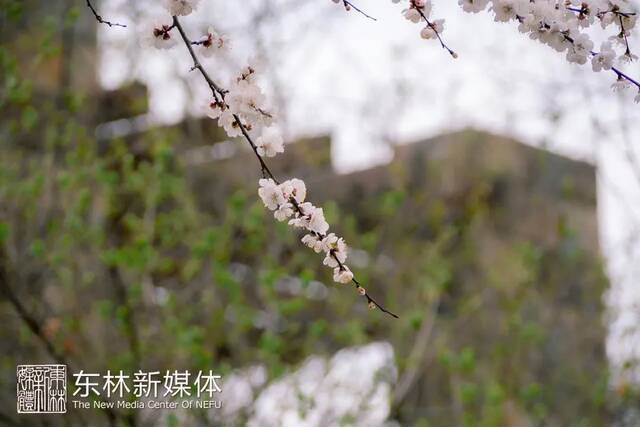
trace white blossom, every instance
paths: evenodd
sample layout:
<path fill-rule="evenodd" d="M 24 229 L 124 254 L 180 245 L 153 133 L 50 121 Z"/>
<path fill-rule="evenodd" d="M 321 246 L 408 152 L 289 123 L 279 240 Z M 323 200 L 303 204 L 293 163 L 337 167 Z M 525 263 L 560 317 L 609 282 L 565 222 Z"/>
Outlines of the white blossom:
<path fill-rule="evenodd" d="M 306 234 L 302 239 L 301 241 L 310 248 L 314 250 L 316 253 L 320 253 L 323 250 L 322 241 L 317 235 L 313 234 Z"/>
<path fill-rule="evenodd" d="M 628 88 L 630 87 L 630 83 L 625 79 L 621 76 L 619 76 L 617 80 L 611 86 L 615 93 L 616 92 L 622 92 Z"/>
<path fill-rule="evenodd" d="M 637 60 L 638 58 L 638 56 L 628 51 L 619 57 L 619 58 L 621 62 L 626 63 L 630 63 Z"/>
<path fill-rule="evenodd" d="M 236 80 L 245 80 L 250 83 L 255 84 L 259 73 L 263 70 L 264 66 L 261 60 L 254 58 L 250 58 L 246 66 L 242 68 Z"/>
<path fill-rule="evenodd" d="M 458 0 L 458 4 L 462 7 L 465 12 L 477 13 L 485 9 L 488 3 L 488 0 Z"/>
<path fill-rule="evenodd" d="M 297 203 L 303 203 L 305 200 L 307 192 L 305 182 L 297 178 L 293 178 L 282 183 L 281 188 L 286 198 L 293 197 Z"/>
<path fill-rule="evenodd" d="M 156 48 L 157 49 L 169 49 L 175 46 L 178 41 L 178 35 L 171 32 L 171 27 L 172 25 L 170 17 L 156 17 L 149 19 L 140 26 L 139 35 L 140 42 L 143 46 Z"/>
<path fill-rule="evenodd" d="M 410 9 L 405 9 L 403 12 L 404 17 L 408 20 L 414 23 L 416 23 L 420 22 L 421 18 L 421 16 L 417 9 L 413 8 L 408 8 Z"/>
<path fill-rule="evenodd" d="M 253 115 L 256 111 L 264 102 L 265 98 L 260 89 L 257 85 L 253 84 L 246 80 L 239 80 L 229 88 L 229 93 L 226 98 L 227 103 L 236 113 L 246 115 Z"/>
<path fill-rule="evenodd" d="M 215 55 L 226 54 L 232 48 L 229 39 L 224 35 L 217 32 L 211 27 L 210 27 L 204 39 L 199 42 L 198 50 L 201 55 L 208 58 Z"/>
<path fill-rule="evenodd" d="M 610 70 L 613 65 L 613 61 L 616 55 L 615 51 L 611 48 L 611 43 L 607 42 L 603 42 L 600 49 L 600 52 L 593 56 L 592 61 L 592 67 L 594 72 L 598 72 L 602 70 Z"/>
<path fill-rule="evenodd" d="M 259 179 L 259 188 L 258 193 L 264 204 L 268 209 L 273 211 L 279 208 L 280 205 L 284 204 L 286 200 L 279 185 L 278 186 L 270 177 L 269 179 Z"/>
<path fill-rule="evenodd" d="M 212 119 L 218 119 L 226 108 L 226 105 L 213 99 L 206 103 L 205 110 L 205 114 Z"/>
<path fill-rule="evenodd" d="M 420 34 L 423 39 L 432 39 L 437 37 L 437 34 L 442 32 L 444 28 L 444 19 L 438 19 L 431 22 L 431 25 L 427 25 L 422 29 Z"/>
<path fill-rule="evenodd" d="M 321 250 L 325 252 L 329 252 L 332 249 L 337 248 L 338 237 L 333 233 L 330 233 L 324 237 L 321 241 Z"/>
<path fill-rule="evenodd" d="M 309 230 L 313 231 L 319 234 L 324 234 L 329 230 L 329 225 L 325 219 L 323 209 L 321 208 L 314 208 L 310 215 L 308 226 Z"/>
<path fill-rule="evenodd" d="M 292 203 L 286 202 L 282 204 L 274 211 L 274 217 L 279 221 L 283 221 L 292 216 L 294 212 Z"/>
<path fill-rule="evenodd" d="M 588 57 L 591 53 L 593 46 L 593 42 L 589 38 L 588 34 L 579 34 L 573 38 L 573 42 L 567 52 L 566 57 L 569 62 L 574 62 L 580 64 L 586 63 Z"/>
<path fill-rule="evenodd" d="M 494 20 L 497 22 L 507 22 L 514 19 L 518 16 L 524 16 L 528 10 L 527 5 L 522 2 L 518 0 L 494 0 L 491 9 L 495 15 Z"/>
<path fill-rule="evenodd" d="M 332 268 L 339 267 L 340 263 L 345 263 L 347 256 L 347 248 L 346 244 L 342 238 L 338 238 L 336 242 L 328 252 L 327 250 L 323 264 L 328 266 Z"/>
<path fill-rule="evenodd" d="M 242 135 L 242 131 L 240 126 L 234 115 L 234 112 L 227 108 L 221 112 L 221 113 L 218 119 L 218 123 L 225 131 L 229 137 L 233 138 Z"/>
<path fill-rule="evenodd" d="M 284 146 L 282 137 L 279 131 L 274 127 L 270 127 L 268 128 L 264 128 L 260 137 L 257 138 L 256 143 L 257 151 L 260 156 L 273 157 L 278 153 L 282 153 L 284 150 Z"/>
<path fill-rule="evenodd" d="M 191 14 L 198 5 L 200 0 L 164 0 L 164 5 L 171 15 L 184 16 Z"/>
<path fill-rule="evenodd" d="M 238 137 L 243 134 L 242 127 L 247 131 L 260 131 L 273 124 L 273 117 L 266 106 L 266 99 L 260 88 L 256 83 L 254 76 L 255 70 L 251 67 L 246 67 L 241 74 L 230 86 L 221 101 L 211 100 L 205 113 L 212 119 L 218 119 L 218 125 L 222 127 L 230 138 Z M 270 157 L 283 151 L 282 139 L 276 129 L 265 130 L 262 136 L 257 139 L 259 155 Z M 219 43 L 227 43 L 226 41 L 221 42 L 220 36 L 209 32 L 210 36 Z M 217 50 L 221 49 L 206 46 L 201 49 Z"/>
<path fill-rule="evenodd" d="M 308 228 L 309 224 L 309 219 L 311 214 L 316 208 L 312 204 L 308 202 L 298 204 L 298 210 L 302 212 L 302 214 L 296 212 L 296 217 L 291 219 L 288 224 L 298 228 Z"/>
<path fill-rule="evenodd" d="M 294 227 L 295 228 L 308 228 L 309 221 L 307 217 L 303 217 L 299 216 L 289 220 L 288 224 Z"/>
<path fill-rule="evenodd" d="M 353 278 L 353 274 L 349 269 L 347 266 L 343 266 L 343 268 L 338 267 L 334 268 L 334 272 L 333 277 L 334 281 L 340 283 L 345 284 L 350 283 Z"/>

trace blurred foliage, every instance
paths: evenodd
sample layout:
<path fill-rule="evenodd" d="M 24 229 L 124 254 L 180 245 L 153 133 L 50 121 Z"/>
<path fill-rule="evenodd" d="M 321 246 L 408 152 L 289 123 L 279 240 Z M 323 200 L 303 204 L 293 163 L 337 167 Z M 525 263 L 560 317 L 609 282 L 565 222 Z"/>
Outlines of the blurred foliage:
<path fill-rule="evenodd" d="M 2 384 L 14 384 L 16 363 L 62 361 L 84 371 L 176 369 L 214 369 L 222 374 L 257 363 L 265 364 L 272 379 L 290 370 L 310 355 L 382 339 L 395 347 L 400 383 L 411 377 L 406 394 L 395 396 L 391 416 L 407 426 L 600 426 L 610 423 L 634 397 L 630 389 L 609 390 L 605 356 L 602 295 L 606 285 L 598 260 L 566 222 L 558 222 L 553 244 L 520 236 L 504 224 L 510 213 L 494 197 L 501 181 L 488 172 L 452 199 L 426 189 L 426 183 L 437 182 L 444 172 L 437 167 L 396 169 L 391 188 L 379 192 L 342 195 L 324 204 L 327 218 L 358 252 L 354 270 L 374 295 L 402 316 L 396 321 L 368 309 L 350 288 L 333 285 L 318 256 L 302 247 L 295 232 L 273 220 L 257 199 L 253 185 L 209 188 L 195 185 L 179 148 L 190 136 L 183 128 L 159 129 L 132 138 L 100 140 L 94 136 L 95 125 L 112 112 L 103 111 L 97 86 L 73 84 L 90 69 L 69 51 L 93 42 L 93 25 L 86 11 L 71 3 L 56 2 L 47 13 L 35 7 L 41 3 L 2 0 L 0 171 L 0 267 L 3 296 L 1 308 Z M 69 423 L 97 425 L 108 421 L 103 413 L 69 412 Z M 1 388 L 2 408 L 14 407 L 14 386 Z M 139 424 L 135 412 L 117 414 L 117 424 Z M 573 182 L 563 182 L 563 197 L 571 197 Z M 211 180 L 225 180 L 210 166 Z M 167 425 L 180 425 L 180 420 L 170 414 Z M 421 333 L 427 337 L 424 348 L 419 346 Z M 10 421 L 14 413 L 0 414 Z"/>

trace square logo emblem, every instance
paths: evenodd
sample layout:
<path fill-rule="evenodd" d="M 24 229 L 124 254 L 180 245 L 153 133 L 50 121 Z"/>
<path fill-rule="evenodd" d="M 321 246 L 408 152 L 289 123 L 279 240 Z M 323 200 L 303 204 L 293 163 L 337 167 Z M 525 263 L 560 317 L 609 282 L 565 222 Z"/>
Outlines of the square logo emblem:
<path fill-rule="evenodd" d="M 17 412 L 22 414 L 37 413 L 66 413 L 67 387 L 67 369 L 66 365 L 53 364 L 49 365 L 17 365 Z"/>

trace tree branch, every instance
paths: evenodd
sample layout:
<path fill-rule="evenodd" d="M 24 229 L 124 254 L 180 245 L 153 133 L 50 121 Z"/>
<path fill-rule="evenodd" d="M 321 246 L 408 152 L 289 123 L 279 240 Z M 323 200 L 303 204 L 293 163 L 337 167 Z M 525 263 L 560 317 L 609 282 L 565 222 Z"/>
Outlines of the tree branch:
<path fill-rule="evenodd" d="M 86 0 L 86 3 L 88 7 L 92 12 L 95 18 L 98 22 L 99 23 L 107 25 L 110 27 L 116 26 L 117 27 L 126 27 L 126 25 L 118 23 L 111 22 L 103 19 L 101 15 L 98 14 L 96 10 L 92 4 L 90 0 Z"/>
<path fill-rule="evenodd" d="M 22 321 L 44 346 L 51 358 L 60 364 L 66 365 L 71 370 L 71 364 L 64 354 L 58 352 L 53 344 L 46 335 L 40 323 L 35 317 L 31 315 L 11 288 L 9 284 L 8 273 L 4 264 L 0 263 L 0 294 L 4 295 L 13 307 Z M 119 417 L 117 413 L 110 408 L 106 407 L 103 410 L 109 421 L 109 425 L 116 426 Z M 0 261 L 2 260 L 2 254 L 0 254 Z"/>
<path fill-rule="evenodd" d="M 348 11 L 351 9 L 353 9 L 361 14 L 367 18 L 368 18 L 374 21 L 377 21 L 377 19 L 366 13 L 362 10 L 356 6 L 350 1 L 346 0 L 343 0 L 343 4 L 346 10 Z"/>
<path fill-rule="evenodd" d="M 193 65 L 192 69 L 197 69 L 210 87 L 213 96 L 216 102 L 224 102 L 226 91 L 213 81 L 200 62 L 192 47 L 192 42 L 188 37 L 185 32 L 177 17 L 173 16 L 173 26 L 177 28 L 184 43 L 193 61 Z M 250 135 L 247 129 L 238 116 L 234 114 L 234 118 L 244 137 L 251 147 L 260 165 L 263 175 L 272 179 L 275 183 L 280 184 L 262 157 L 258 154 L 256 145 Z M 385 308 L 366 292 L 357 279 L 353 278 L 352 281 L 359 291 L 361 288 L 364 292 L 363 296 L 366 298 L 368 303 L 372 304 L 383 312 L 397 319 L 398 316 Z M 289 200 L 302 216 L 303 214 L 296 200 L 293 197 Z M 336 255 L 332 252 L 332 256 L 337 262 L 341 269 L 344 270 L 344 265 L 337 259 Z"/>

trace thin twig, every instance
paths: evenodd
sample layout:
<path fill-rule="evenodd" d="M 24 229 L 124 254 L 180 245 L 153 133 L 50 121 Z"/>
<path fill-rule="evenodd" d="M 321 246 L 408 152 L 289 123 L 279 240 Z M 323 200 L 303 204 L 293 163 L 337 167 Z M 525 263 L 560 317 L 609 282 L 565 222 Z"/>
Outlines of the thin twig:
<path fill-rule="evenodd" d="M 101 15 L 98 14 L 96 10 L 92 4 L 90 0 L 86 0 L 86 3 L 89 8 L 92 12 L 98 22 L 102 24 L 108 25 L 109 27 L 113 27 L 113 26 L 126 28 L 126 25 L 118 23 L 116 23 L 104 20 Z"/>
<path fill-rule="evenodd" d="M 619 17 L 618 15 L 621 30 L 620 34 L 621 34 L 624 40 L 626 48 L 625 55 L 627 55 L 630 59 L 632 58 L 627 36 L 624 26 L 623 19 L 623 17 L 619 15 Z"/>
<path fill-rule="evenodd" d="M 440 43 L 442 48 L 446 50 L 453 58 L 457 58 L 458 57 L 457 53 L 447 46 L 444 42 L 440 34 L 437 30 L 433 23 L 429 20 L 421 9 L 422 8 L 416 7 L 416 9 L 427 24 L 433 31 L 436 35 L 437 38 Z"/>
<path fill-rule="evenodd" d="M 350 1 L 346 0 L 343 0 L 343 3 L 347 12 L 351 8 L 358 12 L 367 18 L 368 18 L 374 21 L 377 21 L 377 19 L 366 13 L 362 10 L 356 6 Z"/>

